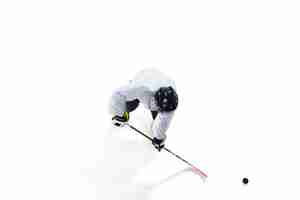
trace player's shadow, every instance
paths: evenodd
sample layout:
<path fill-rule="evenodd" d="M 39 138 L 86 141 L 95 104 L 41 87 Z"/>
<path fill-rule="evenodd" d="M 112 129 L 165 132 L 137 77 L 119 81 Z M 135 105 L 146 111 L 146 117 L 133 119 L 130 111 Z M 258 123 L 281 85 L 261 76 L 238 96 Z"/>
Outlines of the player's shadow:
<path fill-rule="evenodd" d="M 80 174 L 88 176 L 89 183 L 96 184 L 96 193 L 97 199 L 122 200 L 139 200 L 148 199 L 150 194 L 150 190 L 140 184 L 135 183 L 134 179 L 137 175 L 140 169 L 144 168 L 149 163 L 155 159 L 157 152 L 149 141 L 137 134 L 128 128 L 120 128 L 112 126 L 104 137 L 103 146 L 103 150 L 104 154 L 101 160 L 97 161 L 95 169 L 82 169 Z M 148 122 L 152 119 L 145 119 L 145 114 L 138 117 L 133 117 L 136 119 L 134 124 L 138 126 L 142 130 L 150 134 L 150 126 Z"/>
<path fill-rule="evenodd" d="M 184 174 L 190 172 L 192 172 L 192 169 L 188 167 L 188 168 L 183 169 L 174 173 L 159 181 L 155 183 L 151 183 L 153 184 L 147 186 L 147 188 L 153 190 L 157 188 L 162 185 L 166 184 L 167 183 Z"/>
<path fill-rule="evenodd" d="M 146 166 L 155 159 L 158 154 L 157 150 L 155 150 L 150 142 L 135 132 L 128 128 L 123 128 L 111 127 L 104 138 L 104 157 L 96 163 L 96 168 L 92 169 L 86 169 L 81 171 L 82 175 L 88 176 L 89 182 L 96 185 L 96 193 L 97 199 L 122 200 L 145 200 L 149 199 L 153 190 L 163 184 L 191 170 L 187 168 L 169 176 L 162 180 L 152 184 L 137 183 L 134 179 L 138 174 L 139 170 Z M 143 119 L 142 116 L 138 116 L 139 121 L 135 121 L 134 125 L 147 133 L 151 133 L 148 121 L 152 119 Z"/>

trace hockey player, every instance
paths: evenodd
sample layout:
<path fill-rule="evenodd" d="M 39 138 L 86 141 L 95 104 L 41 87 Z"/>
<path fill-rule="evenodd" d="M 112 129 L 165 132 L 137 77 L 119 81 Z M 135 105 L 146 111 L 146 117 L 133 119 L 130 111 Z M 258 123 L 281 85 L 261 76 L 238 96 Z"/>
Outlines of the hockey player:
<path fill-rule="evenodd" d="M 129 113 L 135 110 L 139 105 L 139 104 L 143 104 L 145 108 L 151 111 L 152 116 L 153 120 L 151 129 L 154 137 L 152 143 L 159 152 L 164 146 L 166 138 L 166 132 L 174 115 L 176 109 L 178 104 L 178 98 L 174 81 L 159 71 L 151 68 L 152 69 L 146 69 L 136 74 L 136 76 L 126 85 L 116 90 L 113 94 L 110 101 L 110 112 L 113 116 L 113 124 L 117 126 L 121 126 L 129 120 Z"/>

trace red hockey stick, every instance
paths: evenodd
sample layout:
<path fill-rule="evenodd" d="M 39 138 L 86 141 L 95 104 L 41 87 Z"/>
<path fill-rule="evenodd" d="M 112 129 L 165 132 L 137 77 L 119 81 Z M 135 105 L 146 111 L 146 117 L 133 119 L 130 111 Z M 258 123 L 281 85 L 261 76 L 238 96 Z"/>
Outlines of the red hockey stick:
<path fill-rule="evenodd" d="M 173 152 L 169 149 L 165 147 L 161 148 L 163 149 L 171 154 L 180 160 L 189 165 L 194 173 L 198 175 L 204 180 L 208 177 L 207 174 L 202 171 L 186 160 L 184 159 L 180 156 Z M 151 137 L 145 134 L 128 123 L 125 123 L 125 125 L 126 125 L 138 133 L 142 135 L 146 138 L 152 142 L 154 140 Z"/>

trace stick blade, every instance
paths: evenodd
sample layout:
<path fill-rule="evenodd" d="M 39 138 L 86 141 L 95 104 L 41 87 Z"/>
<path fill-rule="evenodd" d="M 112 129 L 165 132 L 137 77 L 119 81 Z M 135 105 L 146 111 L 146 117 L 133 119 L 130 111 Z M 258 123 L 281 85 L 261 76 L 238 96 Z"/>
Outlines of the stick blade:
<path fill-rule="evenodd" d="M 191 167 L 191 171 L 196 174 L 200 176 L 201 177 L 204 182 L 207 178 L 208 177 L 206 173 L 205 173 L 199 169 L 195 167 Z"/>

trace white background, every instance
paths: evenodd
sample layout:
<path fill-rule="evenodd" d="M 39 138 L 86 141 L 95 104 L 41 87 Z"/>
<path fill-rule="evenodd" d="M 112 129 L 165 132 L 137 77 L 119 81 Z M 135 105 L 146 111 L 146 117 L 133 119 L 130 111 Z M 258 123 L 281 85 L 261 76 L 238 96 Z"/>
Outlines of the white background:
<path fill-rule="evenodd" d="M 300 1 L 269 1 L 265 0 L 243 1 L 155 1 L 68 1 L 64 0 L 44 1 L 11 1 L 1 0 L 0 5 L 0 199 L 6 200 L 29 199 L 34 200 L 75 199 L 96 200 L 96 187 L 80 172 L 85 168 L 94 168 L 101 155 L 103 136 L 110 127 L 110 117 L 107 112 L 107 104 L 112 91 L 124 83 L 145 66 L 154 66 L 172 77 L 176 82 L 180 99 L 180 105 L 168 133 L 168 145 L 207 172 L 209 177 L 205 185 L 195 175 L 186 173 L 165 184 L 152 194 L 152 199 L 299 199 L 299 171 L 300 95 L 299 91 L 300 43 Z M 162 152 L 152 164 L 154 169 L 146 172 L 157 180 L 185 166 Z M 250 182 L 247 187 L 242 186 L 241 179 L 248 176 Z"/>

